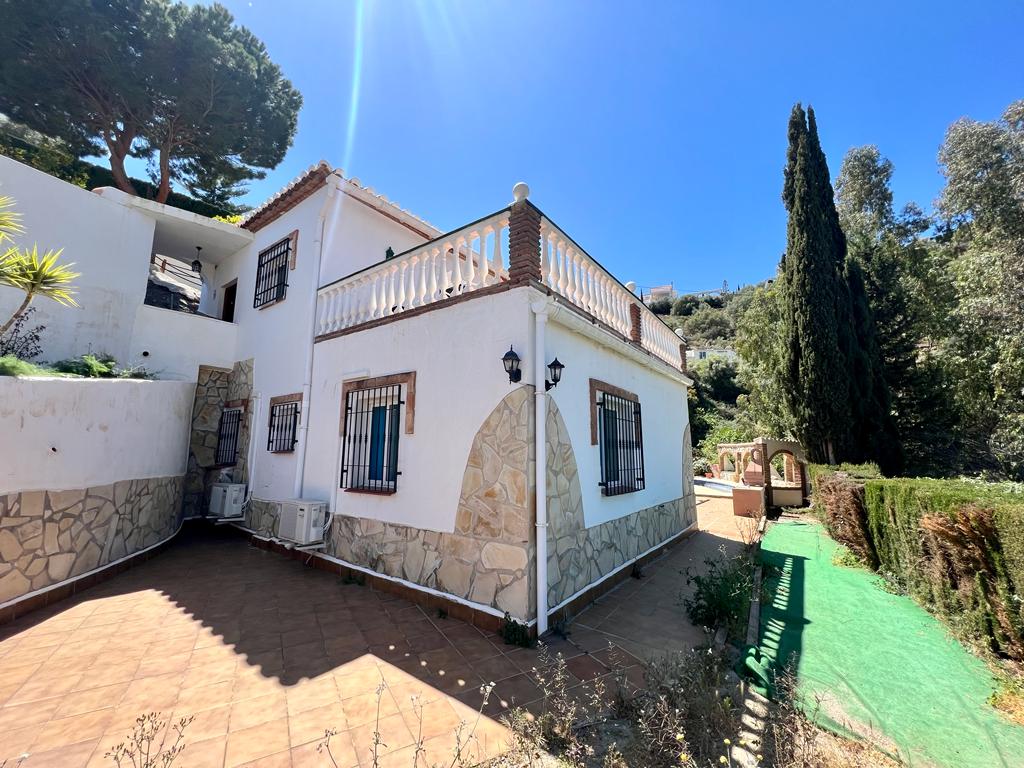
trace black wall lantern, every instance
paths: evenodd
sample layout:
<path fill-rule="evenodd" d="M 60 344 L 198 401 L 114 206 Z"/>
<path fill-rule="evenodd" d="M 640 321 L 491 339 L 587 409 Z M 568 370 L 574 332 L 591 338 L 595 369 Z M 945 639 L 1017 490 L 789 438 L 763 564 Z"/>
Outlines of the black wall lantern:
<path fill-rule="evenodd" d="M 202 264 L 199 258 L 202 248 L 201 246 L 196 246 L 196 252 L 197 250 L 196 258 L 191 264 L 191 268 L 193 272 L 197 273 L 201 273 Z"/>
<path fill-rule="evenodd" d="M 561 378 L 562 372 L 565 366 L 556 357 L 548 366 L 551 379 L 545 381 L 545 387 L 546 391 L 549 390 L 558 385 Z"/>
<path fill-rule="evenodd" d="M 504 368 L 509 377 L 509 383 L 517 383 L 521 381 L 522 373 L 520 369 L 521 360 L 510 344 L 510 349 L 502 358 Z"/>

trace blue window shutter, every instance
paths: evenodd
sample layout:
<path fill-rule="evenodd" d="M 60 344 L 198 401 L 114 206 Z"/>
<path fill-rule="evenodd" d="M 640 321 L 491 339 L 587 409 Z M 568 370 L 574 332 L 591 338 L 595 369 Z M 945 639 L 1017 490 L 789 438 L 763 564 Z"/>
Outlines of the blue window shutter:
<path fill-rule="evenodd" d="M 377 406 L 372 409 L 371 424 L 370 449 L 369 476 L 371 480 L 380 481 L 384 480 L 384 465 L 388 406 Z"/>
<path fill-rule="evenodd" d="M 390 441 L 388 447 L 388 482 L 396 482 L 397 474 L 398 448 L 399 438 L 400 412 L 400 405 L 396 403 L 390 406 L 390 412 L 389 429 Z"/>

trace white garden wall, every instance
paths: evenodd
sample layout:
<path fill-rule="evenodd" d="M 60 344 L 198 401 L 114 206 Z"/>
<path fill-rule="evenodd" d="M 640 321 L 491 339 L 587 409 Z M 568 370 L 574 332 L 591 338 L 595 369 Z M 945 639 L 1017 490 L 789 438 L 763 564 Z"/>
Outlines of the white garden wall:
<path fill-rule="evenodd" d="M 531 289 L 525 288 L 470 300 L 315 345 L 312 405 L 304 491 L 305 497 L 331 500 L 334 512 L 441 532 L 453 532 L 466 464 L 474 436 L 500 401 L 517 385 L 510 385 L 500 359 L 512 344 L 523 359 L 523 382 L 529 382 L 530 301 L 535 295 Z M 415 433 L 400 435 L 398 492 L 389 496 L 339 492 L 341 391 L 343 381 L 416 371 Z"/>
<path fill-rule="evenodd" d="M 142 365 L 157 378 L 196 382 L 199 365 L 230 368 L 237 358 L 235 354 L 239 326 L 209 317 L 170 310 L 142 304 L 138 306 L 128 356 L 125 360 L 133 365 Z"/>
<path fill-rule="evenodd" d="M 81 489 L 126 480 L 180 476 L 184 474 L 195 384 L 188 382 L 0 377 L 0 493 L 39 490 Z"/>
<path fill-rule="evenodd" d="M 17 238 L 21 246 L 38 245 L 40 250 L 64 248 L 63 260 L 74 264 L 81 277 L 76 280 L 78 308 L 67 308 L 47 299 L 35 299 L 33 323 L 45 325 L 43 359 L 54 361 L 90 352 L 111 354 L 119 360 L 127 359 L 137 308 L 144 300 L 155 225 L 152 219 L 138 211 L 70 184 L 0 155 L 0 194 L 15 198 L 17 211 L 21 213 L 25 233 Z M 0 287 L 0 314 L 5 320 L 20 304 L 24 294 L 12 288 Z"/>

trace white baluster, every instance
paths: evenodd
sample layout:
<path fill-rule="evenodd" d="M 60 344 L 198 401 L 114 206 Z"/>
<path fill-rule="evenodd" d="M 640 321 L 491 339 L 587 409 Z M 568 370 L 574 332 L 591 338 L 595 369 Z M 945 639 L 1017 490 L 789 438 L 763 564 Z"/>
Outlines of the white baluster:
<path fill-rule="evenodd" d="M 452 247 L 453 264 L 452 269 L 452 295 L 453 297 L 461 292 L 461 288 L 463 281 L 462 260 L 459 253 L 458 246 L 458 240 Z"/>
<path fill-rule="evenodd" d="M 502 225 L 498 223 L 493 227 L 492 254 L 491 260 L 494 273 L 494 282 L 501 282 L 504 269 L 501 244 Z"/>
<path fill-rule="evenodd" d="M 408 299 L 406 308 L 414 308 L 420 304 L 418 293 L 418 276 L 417 269 L 419 266 L 419 257 L 415 255 L 406 259 L 409 265 L 408 269 L 409 287 L 407 294 Z"/>
<path fill-rule="evenodd" d="M 395 278 L 397 285 L 397 291 L 395 299 L 395 311 L 400 312 L 405 308 L 406 298 L 405 271 L 407 267 L 407 262 L 403 261 L 401 265 L 400 272 L 398 267 L 395 268 Z"/>
<path fill-rule="evenodd" d="M 418 275 L 419 279 L 417 291 L 417 303 L 420 307 L 430 302 L 430 298 L 428 292 L 428 279 L 427 274 L 429 270 L 430 258 L 430 252 L 425 250 L 419 258 L 419 270 Z"/>
<path fill-rule="evenodd" d="M 430 250 L 429 257 L 429 261 L 428 302 L 434 302 L 439 300 L 439 286 L 438 277 L 439 249 L 435 247 Z"/>
<path fill-rule="evenodd" d="M 558 259 L 558 292 L 563 296 L 567 297 L 566 289 L 568 285 L 567 265 L 568 255 L 565 251 L 565 241 L 559 240 L 555 245 L 556 258 Z"/>

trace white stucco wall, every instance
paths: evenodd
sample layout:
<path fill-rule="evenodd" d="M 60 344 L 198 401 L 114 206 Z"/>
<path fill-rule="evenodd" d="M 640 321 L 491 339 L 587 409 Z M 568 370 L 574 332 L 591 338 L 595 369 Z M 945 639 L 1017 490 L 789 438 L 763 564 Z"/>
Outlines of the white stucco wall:
<path fill-rule="evenodd" d="M 42 359 L 53 361 L 89 353 L 108 353 L 120 360 L 126 360 L 137 307 L 144 301 L 155 222 L 142 213 L 60 180 L 0 155 L 0 194 L 14 197 L 26 231 L 16 239 L 24 247 L 37 243 L 40 250 L 64 248 L 63 262 L 74 262 L 74 269 L 82 275 L 76 280 L 78 308 L 65 307 L 41 297 L 34 300 L 33 324 L 45 324 Z M 12 288 L 0 287 L 0 314 L 6 319 L 20 304 L 24 294 Z"/>
<path fill-rule="evenodd" d="M 324 256 L 320 285 L 325 285 L 385 259 L 388 246 L 398 254 L 426 241 L 424 237 L 411 229 L 389 218 L 348 194 L 343 194 L 338 207 L 335 223 L 336 231 Z"/>
<path fill-rule="evenodd" d="M 184 475 L 195 384 L 190 382 L 31 378 L 0 377 L 0 492 L 79 489 L 129 479 Z"/>
<path fill-rule="evenodd" d="M 253 465 L 252 492 L 256 498 L 273 500 L 293 498 L 298 452 L 272 453 L 266 449 L 271 397 L 301 392 L 306 379 L 308 346 L 312 341 L 312 321 L 315 310 L 315 289 L 330 281 L 382 260 L 389 244 L 397 252 L 423 240 L 406 227 L 340 192 L 336 203 L 324 187 L 257 232 L 253 245 L 219 265 L 208 280 L 215 291 L 207 305 L 211 314 L 220 315 L 224 286 L 237 279 L 237 294 L 234 321 L 239 330 L 234 360 L 254 359 L 255 455 Z M 299 231 L 296 268 L 289 272 L 286 300 L 260 309 L 253 308 L 258 253 L 294 232 Z M 319 274 L 316 270 L 322 239 L 324 251 Z"/>
<path fill-rule="evenodd" d="M 500 359 L 512 344 L 523 360 L 523 382 L 530 381 L 529 350 L 531 289 L 524 288 L 469 301 L 315 345 L 312 407 L 304 496 L 332 501 L 332 509 L 343 514 L 364 517 L 438 531 L 453 531 L 464 471 L 473 438 L 485 419 L 512 388 Z M 341 385 L 346 380 L 408 372 L 416 371 L 415 433 L 400 435 L 398 492 L 389 496 L 339 492 Z"/>
<path fill-rule="evenodd" d="M 196 382 L 199 365 L 207 365 L 230 368 L 235 361 L 238 326 L 211 318 L 147 305 L 138 305 L 127 361 L 134 365 L 142 365 L 157 378 Z"/>
<path fill-rule="evenodd" d="M 546 360 L 557 358 L 565 365 L 561 383 L 548 393 L 557 404 L 569 433 L 579 472 L 585 521 L 588 528 L 684 495 L 684 478 L 681 470 L 684 432 L 688 423 L 686 385 L 632 360 L 617 350 L 621 343 L 610 341 L 606 347 L 562 325 L 556 315 L 548 324 L 546 338 Z M 590 406 L 589 383 L 591 377 L 637 394 L 641 405 L 643 438 L 645 488 L 638 492 L 606 497 L 601 494 L 599 446 L 590 444 Z"/>

